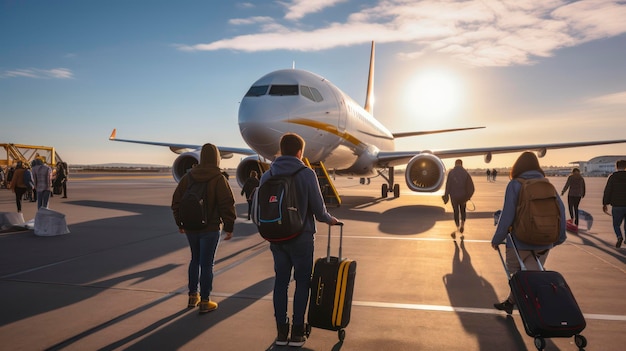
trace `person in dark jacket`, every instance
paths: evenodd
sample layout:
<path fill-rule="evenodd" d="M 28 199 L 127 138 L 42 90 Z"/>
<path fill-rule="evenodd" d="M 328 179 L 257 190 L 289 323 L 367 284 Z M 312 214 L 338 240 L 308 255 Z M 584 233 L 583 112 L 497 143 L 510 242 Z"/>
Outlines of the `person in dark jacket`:
<path fill-rule="evenodd" d="M 304 319 L 309 297 L 310 283 L 313 268 L 314 236 L 316 230 L 315 219 L 333 226 L 339 222 L 328 212 L 324 202 L 317 176 L 314 170 L 306 168 L 294 175 L 298 197 L 298 205 L 299 213 L 303 214 L 303 228 L 301 234 L 295 238 L 285 242 L 276 243 L 272 242 L 270 246 L 274 261 L 275 280 L 273 294 L 274 314 L 276 319 L 278 334 L 275 341 L 276 345 L 302 346 L 306 341 Z M 280 142 L 280 156 L 273 161 L 270 167 L 270 171 L 263 174 L 260 181 L 261 185 L 273 175 L 293 174 L 296 170 L 306 167 L 302 161 L 305 145 L 305 141 L 298 135 L 294 133 L 287 133 L 282 136 Z M 292 271 L 296 283 L 293 301 L 293 325 L 289 339 L 289 320 L 287 316 L 288 292 Z"/>
<path fill-rule="evenodd" d="M 241 195 L 245 195 L 248 205 L 247 219 L 250 220 L 251 218 L 252 203 L 254 191 L 259 185 L 258 173 L 256 171 L 252 170 L 250 173 L 249 177 L 244 183 L 242 187 Z"/>
<path fill-rule="evenodd" d="M 510 176 L 511 181 L 507 184 L 502 212 L 498 222 L 496 230 L 491 241 L 491 245 L 494 250 L 498 250 L 499 245 L 506 240 L 506 264 L 511 274 L 520 270 L 521 266 L 511 242 L 507 235 L 512 227 L 512 236 L 514 236 L 515 229 L 512 226 L 514 222 L 519 195 L 522 185 L 516 178 L 531 179 L 544 178 L 545 174 L 541 168 L 536 155 L 532 152 L 523 152 L 516 161 L 511 169 Z M 566 226 L 565 221 L 560 220 L 559 237 L 556 243 L 547 245 L 532 245 L 524 243 L 518 240 L 515 241 L 521 259 L 529 270 L 539 270 L 539 266 L 534 256 L 537 255 L 542 265 L 545 264 L 549 251 L 555 246 L 563 243 L 566 239 Z M 507 299 L 500 303 L 493 304 L 496 309 L 506 311 L 507 314 L 511 314 L 515 303 L 513 296 L 510 292 Z M 555 193 L 559 208 L 560 218 L 565 218 L 565 211 L 564 206 L 559 196 Z"/>
<path fill-rule="evenodd" d="M 445 192 L 442 198 L 445 205 L 450 199 L 452 206 L 454 215 L 454 219 L 457 229 L 460 233 L 464 233 L 464 226 L 466 219 L 466 204 L 472 197 L 475 190 L 473 181 L 470 175 L 463 167 L 462 160 L 458 159 L 455 162 L 455 166 L 448 174 L 446 183 Z M 452 232 L 451 236 L 456 239 L 456 232 Z"/>
<path fill-rule="evenodd" d="M 17 208 L 17 212 L 20 213 L 22 212 L 22 199 L 24 194 L 28 191 L 28 187 L 24 180 L 26 171 L 21 161 L 18 161 L 14 171 L 11 175 L 11 180 L 8 187 L 14 190 Z"/>
<path fill-rule="evenodd" d="M 200 306 L 199 313 L 205 313 L 217 309 L 218 304 L 210 299 L 210 295 L 213 285 L 213 268 L 215 256 L 220 239 L 220 229 L 225 232 L 224 240 L 230 240 L 233 235 L 234 223 L 236 218 L 235 203 L 233 194 L 229 184 L 221 172 L 219 165 L 221 159 L 218 148 L 211 144 L 206 144 L 202 146 L 200 162 L 197 166 L 193 168 L 182 177 L 173 195 L 171 207 L 179 232 L 186 235 L 191 251 L 191 259 L 188 270 L 189 308 Z M 204 228 L 197 230 L 185 230 L 182 225 L 179 209 L 182 197 L 188 187 L 190 181 L 201 182 L 207 182 L 206 200 L 208 212 L 208 223 Z M 198 283 L 201 287 L 198 294 Z"/>
<path fill-rule="evenodd" d="M 613 226 L 617 239 L 616 248 L 620 248 L 624 238 L 620 227 L 624 222 L 624 232 L 626 232 L 626 160 L 618 160 L 616 163 L 616 171 L 609 176 L 604 190 L 603 199 L 603 211 L 608 213 L 608 205 L 613 206 L 611 211 L 613 222 Z"/>
<path fill-rule="evenodd" d="M 568 206 L 570 217 L 570 219 L 574 220 L 574 223 L 577 227 L 579 223 L 579 216 L 578 212 L 579 206 L 581 200 L 585 195 L 586 190 L 585 186 L 585 182 L 578 168 L 574 168 L 571 173 L 568 177 L 565 185 L 562 190 L 561 195 L 564 195 L 569 187 L 568 198 Z"/>

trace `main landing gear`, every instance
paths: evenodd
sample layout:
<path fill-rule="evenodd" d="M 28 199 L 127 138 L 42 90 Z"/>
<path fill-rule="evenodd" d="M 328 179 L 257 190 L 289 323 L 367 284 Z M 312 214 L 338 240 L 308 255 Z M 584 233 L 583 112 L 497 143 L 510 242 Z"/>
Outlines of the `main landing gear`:
<path fill-rule="evenodd" d="M 381 194 L 382 198 L 387 198 L 389 193 L 393 192 L 394 199 L 400 197 L 400 189 L 399 184 L 394 184 L 394 167 L 388 167 L 388 177 L 382 172 L 378 170 L 379 175 L 385 179 L 387 183 L 382 184 L 381 190 Z"/>

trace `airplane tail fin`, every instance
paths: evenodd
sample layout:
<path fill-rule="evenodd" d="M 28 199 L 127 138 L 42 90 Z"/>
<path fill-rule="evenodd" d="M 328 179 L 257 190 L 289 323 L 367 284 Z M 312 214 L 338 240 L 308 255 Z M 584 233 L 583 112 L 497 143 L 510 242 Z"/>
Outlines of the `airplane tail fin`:
<path fill-rule="evenodd" d="M 373 110 L 374 98 L 373 94 L 374 74 L 375 47 L 374 41 L 372 40 L 371 49 L 369 72 L 367 88 L 366 97 L 364 108 L 366 111 L 373 115 Z"/>

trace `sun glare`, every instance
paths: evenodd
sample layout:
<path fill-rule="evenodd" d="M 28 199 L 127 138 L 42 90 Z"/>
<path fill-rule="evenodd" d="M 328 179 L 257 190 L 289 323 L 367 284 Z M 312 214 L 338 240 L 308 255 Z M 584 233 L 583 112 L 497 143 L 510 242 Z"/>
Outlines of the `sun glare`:
<path fill-rule="evenodd" d="M 459 112 L 463 97 L 460 79 L 451 72 L 443 69 L 432 69 L 420 71 L 409 81 L 406 91 L 406 105 L 412 115 L 420 118 L 437 119 L 447 119 L 452 117 Z"/>

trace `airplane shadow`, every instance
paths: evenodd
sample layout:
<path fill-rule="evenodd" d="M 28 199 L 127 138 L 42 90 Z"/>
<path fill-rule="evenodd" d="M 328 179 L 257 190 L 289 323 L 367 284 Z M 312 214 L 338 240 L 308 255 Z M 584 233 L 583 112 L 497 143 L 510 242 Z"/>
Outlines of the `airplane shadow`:
<path fill-rule="evenodd" d="M 377 231 L 389 234 L 398 235 L 411 235 L 424 233 L 430 230 L 440 221 L 448 221 L 452 220 L 452 215 L 446 212 L 445 208 L 440 206 L 424 205 L 415 205 L 399 206 L 391 208 L 383 212 L 371 211 L 364 210 L 369 206 L 363 206 L 363 204 L 371 204 L 372 197 L 362 197 L 346 196 L 341 207 L 333 208 L 328 210 L 339 219 L 351 220 L 366 223 L 371 223 L 378 226 Z M 467 217 L 473 219 L 478 219 L 493 218 L 493 212 L 473 212 Z M 408 220 L 396 220 L 399 218 L 404 218 Z"/>

